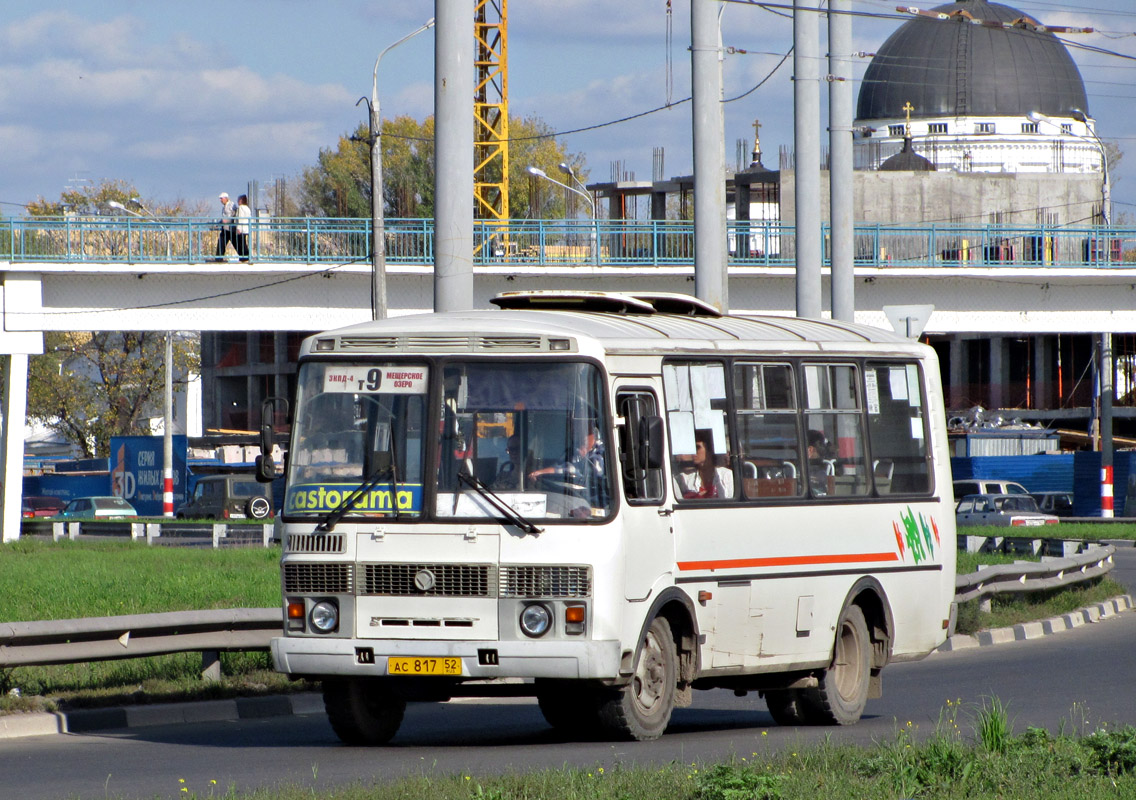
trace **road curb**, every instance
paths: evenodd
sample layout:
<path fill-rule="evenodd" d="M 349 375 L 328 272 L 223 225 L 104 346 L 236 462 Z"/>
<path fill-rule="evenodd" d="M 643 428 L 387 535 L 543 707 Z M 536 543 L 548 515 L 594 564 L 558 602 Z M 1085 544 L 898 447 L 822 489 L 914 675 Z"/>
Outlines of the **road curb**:
<path fill-rule="evenodd" d="M 139 728 L 161 725 L 226 721 L 321 713 L 325 713 L 320 693 L 307 693 L 180 703 L 173 703 L 78 710 L 67 712 L 12 714 L 0 716 L 0 739 L 68 733 L 84 733 L 102 730 Z"/>
<path fill-rule="evenodd" d="M 974 648 L 1035 639 L 1116 617 L 1120 613 L 1133 609 L 1134 603 L 1132 595 L 1122 595 L 1064 615 L 1044 620 L 1018 624 L 1013 626 L 980 631 L 974 635 L 958 634 L 951 636 L 937 649 L 941 652 L 949 652 Z"/>

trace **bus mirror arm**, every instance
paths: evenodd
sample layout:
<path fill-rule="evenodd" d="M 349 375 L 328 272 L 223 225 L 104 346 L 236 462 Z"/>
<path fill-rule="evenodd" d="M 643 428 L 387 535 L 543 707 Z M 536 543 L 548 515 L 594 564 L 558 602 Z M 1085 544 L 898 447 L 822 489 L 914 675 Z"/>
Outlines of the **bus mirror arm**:
<path fill-rule="evenodd" d="M 645 416 L 640 419 L 638 432 L 639 462 L 643 469 L 658 469 L 662 467 L 664 458 L 663 429 L 663 420 L 660 415 Z"/>

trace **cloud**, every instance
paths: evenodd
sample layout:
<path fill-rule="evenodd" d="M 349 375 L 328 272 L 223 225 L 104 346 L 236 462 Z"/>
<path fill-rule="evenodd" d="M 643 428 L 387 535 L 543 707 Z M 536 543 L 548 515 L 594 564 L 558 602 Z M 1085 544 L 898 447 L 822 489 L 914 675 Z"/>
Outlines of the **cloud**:
<path fill-rule="evenodd" d="M 229 63 L 215 49 L 181 32 L 156 43 L 141 44 L 149 32 L 140 20 L 126 16 L 103 22 L 87 20 L 69 12 L 49 11 L 0 26 L 0 100 L 8 118 L 21 123 L 0 128 L 0 173 L 8 177 L 42 174 L 35 186 L 60 184 L 62 169 L 119 177 L 184 170 L 186 164 L 225 165 L 222 169 L 244 175 L 246 163 L 273 173 L 297 171 L 345 129 L 345 118 L 351 114 L 356 96 L 339 83 L 307 81 L 293 75 L 259 73 L 251 66 Z M 47 187 L 32 191 L 49 195 Z"/>

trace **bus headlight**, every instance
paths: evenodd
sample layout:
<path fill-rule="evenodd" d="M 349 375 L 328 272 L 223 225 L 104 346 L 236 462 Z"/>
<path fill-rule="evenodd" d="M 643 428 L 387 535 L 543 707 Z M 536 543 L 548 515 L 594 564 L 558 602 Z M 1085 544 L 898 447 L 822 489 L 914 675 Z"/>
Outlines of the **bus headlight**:
<path fill-rule="evenodd" d="M 552 616 L 550 610 L 542 604 L 531 604 L 524 607 L 520 616 L 520 626 L 523 633 L 530 637 L 541 637 L 551 628 Z"/>
<path fill-rule="evenodd" d="M 330 601 L 322 601 L 313 605 L 309 617 L 312 626 L 318 633 L 329 633 L 335 631 L 338 625 L 339 615 L 337 605 Z"/>

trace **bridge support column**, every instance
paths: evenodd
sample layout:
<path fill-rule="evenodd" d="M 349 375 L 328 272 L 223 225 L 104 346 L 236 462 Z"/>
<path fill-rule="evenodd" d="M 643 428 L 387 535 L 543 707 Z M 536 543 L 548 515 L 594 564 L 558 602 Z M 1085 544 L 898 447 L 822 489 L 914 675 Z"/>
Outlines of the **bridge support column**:
<path fill-rule="evenodd" d="M 947 404 L 947 409 L 962 409 L 968 400 L 967 384 L 968 380 L 968 373 L 966 355 L 966 343 L 960 334 L 953 334 L 949 341 L 949 378 Z"/>
<path fill-rule="evenodd" d="M 0 355 L 0 372 L 3 378 L 3 389 L 2 408 L 3 426 L 0 435 L 0 526 L 0 541 L 14 541 L 20 537 L 21 509 L 23 486 L 24 428 L 25 424 L 29 356 L 25 354 Z"/>
<path fill-rule="evenodd" d="M 1033 352 L 1032 359 L 1032 390 L 1031 407 L 1037 409 L 1048 408 L 1052 407 L 1055 388 L 1053 384 L 1054 380 L 1052 362 L 1054 341 L 1052 337 L 1044 334 L 1039 334 L 1032 337 Z"/>
<path fill-rule="evenodd" d="M 989 340 L 989 376 L 988 393 L 990 409 L 1001 409 L 1006 407 L 1007 399 L 1006 391 L 1009 378 L 1007 351 L 1007 343 L 1004 337 L 998 336 L 991 336 Z"/>

